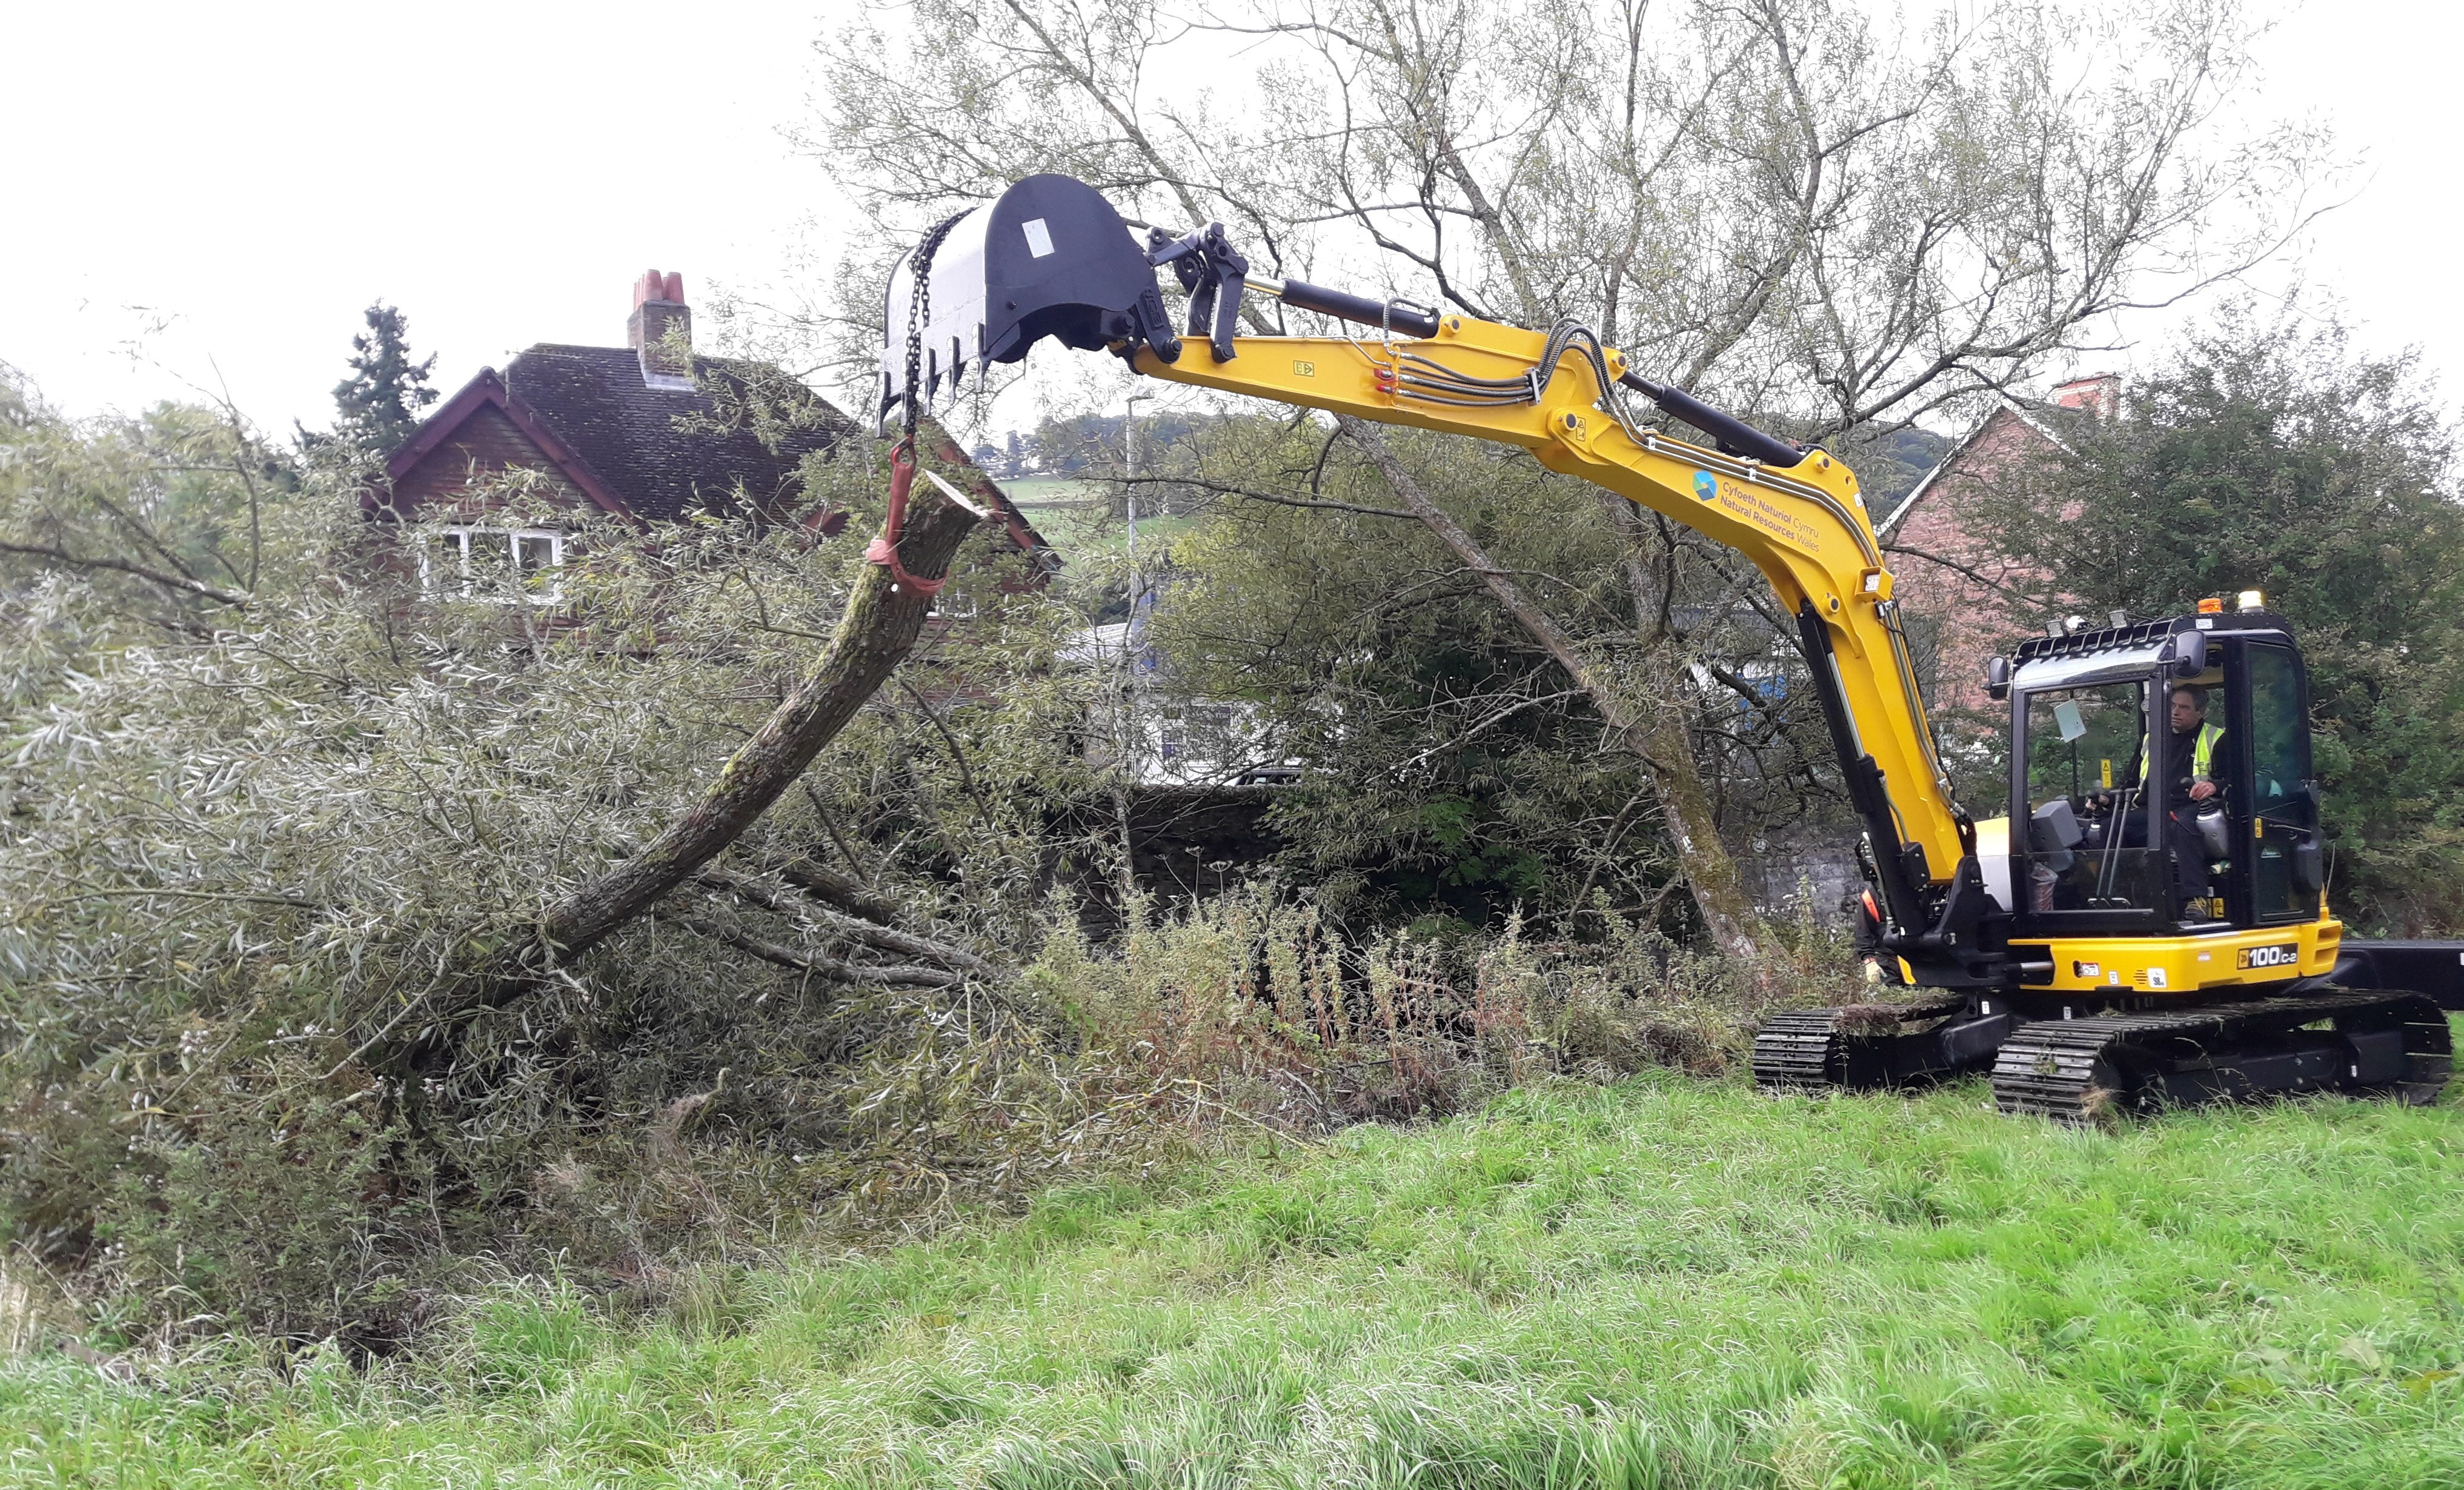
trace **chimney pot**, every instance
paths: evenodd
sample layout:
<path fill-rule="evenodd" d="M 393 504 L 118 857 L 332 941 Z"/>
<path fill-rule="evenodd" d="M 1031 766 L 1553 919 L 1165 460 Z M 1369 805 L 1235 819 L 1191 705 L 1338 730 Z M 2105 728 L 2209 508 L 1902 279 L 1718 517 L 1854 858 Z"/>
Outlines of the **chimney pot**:
<path fill-rule="evenodd" d="M 633 308 L 627 322 L 628 344 L 636 351 L 646 386 L 681 390 L 692 387 L 691 314 L 683 299 L 683 282 L 681 273 L 663 273 L 651 268 L 633 286 Z"/>
<path fill-rule="evenodd" d="M 2081 410 L 2101 418 L 2111 418 L 2119 412 L 2120 375 L 2107 373 L 2073 380 L 2055 386 L 2051 398 L 2056 406 Z"/>

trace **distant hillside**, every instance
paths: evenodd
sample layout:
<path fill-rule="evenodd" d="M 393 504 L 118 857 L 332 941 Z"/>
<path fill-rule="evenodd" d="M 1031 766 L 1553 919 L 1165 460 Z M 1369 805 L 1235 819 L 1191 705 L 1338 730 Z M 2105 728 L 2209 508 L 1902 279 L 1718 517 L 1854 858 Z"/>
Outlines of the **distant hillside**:
<path fill-rule="evenodd" d="M 1858 475 L 1869 512 L 1877 522 L 1902 500 L 1954 445 L 1953 438 L 1910 427 L 1868 442 L 1853 434 L 1837 447 Z"/>

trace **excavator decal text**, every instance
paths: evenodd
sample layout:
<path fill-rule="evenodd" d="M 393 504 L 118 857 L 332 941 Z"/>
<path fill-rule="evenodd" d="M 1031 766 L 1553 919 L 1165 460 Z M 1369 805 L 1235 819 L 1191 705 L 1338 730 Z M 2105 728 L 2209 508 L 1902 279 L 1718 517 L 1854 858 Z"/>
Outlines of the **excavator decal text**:
<path fill-rule="evenodd" d="M 1740 482 L 1720 479 L 1716 484 L 1720 505 L 1802 550 L 1811 551 L 1817 549 L 1819 541 L 1813 524 L 1777 505 L 1759 492 Z M 1698 494 L 1703 494 L 1703 475 L 1698 473 L 1696 485 Z"/>

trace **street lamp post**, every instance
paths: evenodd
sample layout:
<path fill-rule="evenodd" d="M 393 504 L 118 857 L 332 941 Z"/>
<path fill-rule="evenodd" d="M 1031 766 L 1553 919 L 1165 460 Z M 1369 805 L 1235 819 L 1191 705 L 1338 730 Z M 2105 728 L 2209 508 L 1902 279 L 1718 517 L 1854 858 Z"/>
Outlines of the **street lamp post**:
<path fill-rule="evenodd" d="M 1128 481 L 1125 490 L 1127 500 L 1127 554 L 1134 572 L 1136 556 L 1135 549 L 1135 483 L 1138 472 L 1139 438 L 1136 406 L 1140 403 L 1153 401 L 1155 395 L 1134 391 L 1124 400 L 1128 411 L 1125 427 Z"/>

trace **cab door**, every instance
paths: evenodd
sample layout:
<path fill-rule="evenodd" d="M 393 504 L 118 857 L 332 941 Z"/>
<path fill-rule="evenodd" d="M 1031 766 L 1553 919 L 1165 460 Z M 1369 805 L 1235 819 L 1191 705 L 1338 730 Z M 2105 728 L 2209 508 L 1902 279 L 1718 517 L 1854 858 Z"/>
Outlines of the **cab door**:
<path fill-rule="evenodd" d="M 2242 644 L 2241 683 L 2233 733 L 2240 738 L 2233 745 L 2243 788 L 2233 813 L 2242 843 L 2252 924 L 2266 926 L 2316 920 L 2320 912 L 2322 861 L 2319 834 L 2319 809 L 2312 769 L 2305 677 L 2299 656 L 2290 646 L 2252 639 Z"/>

